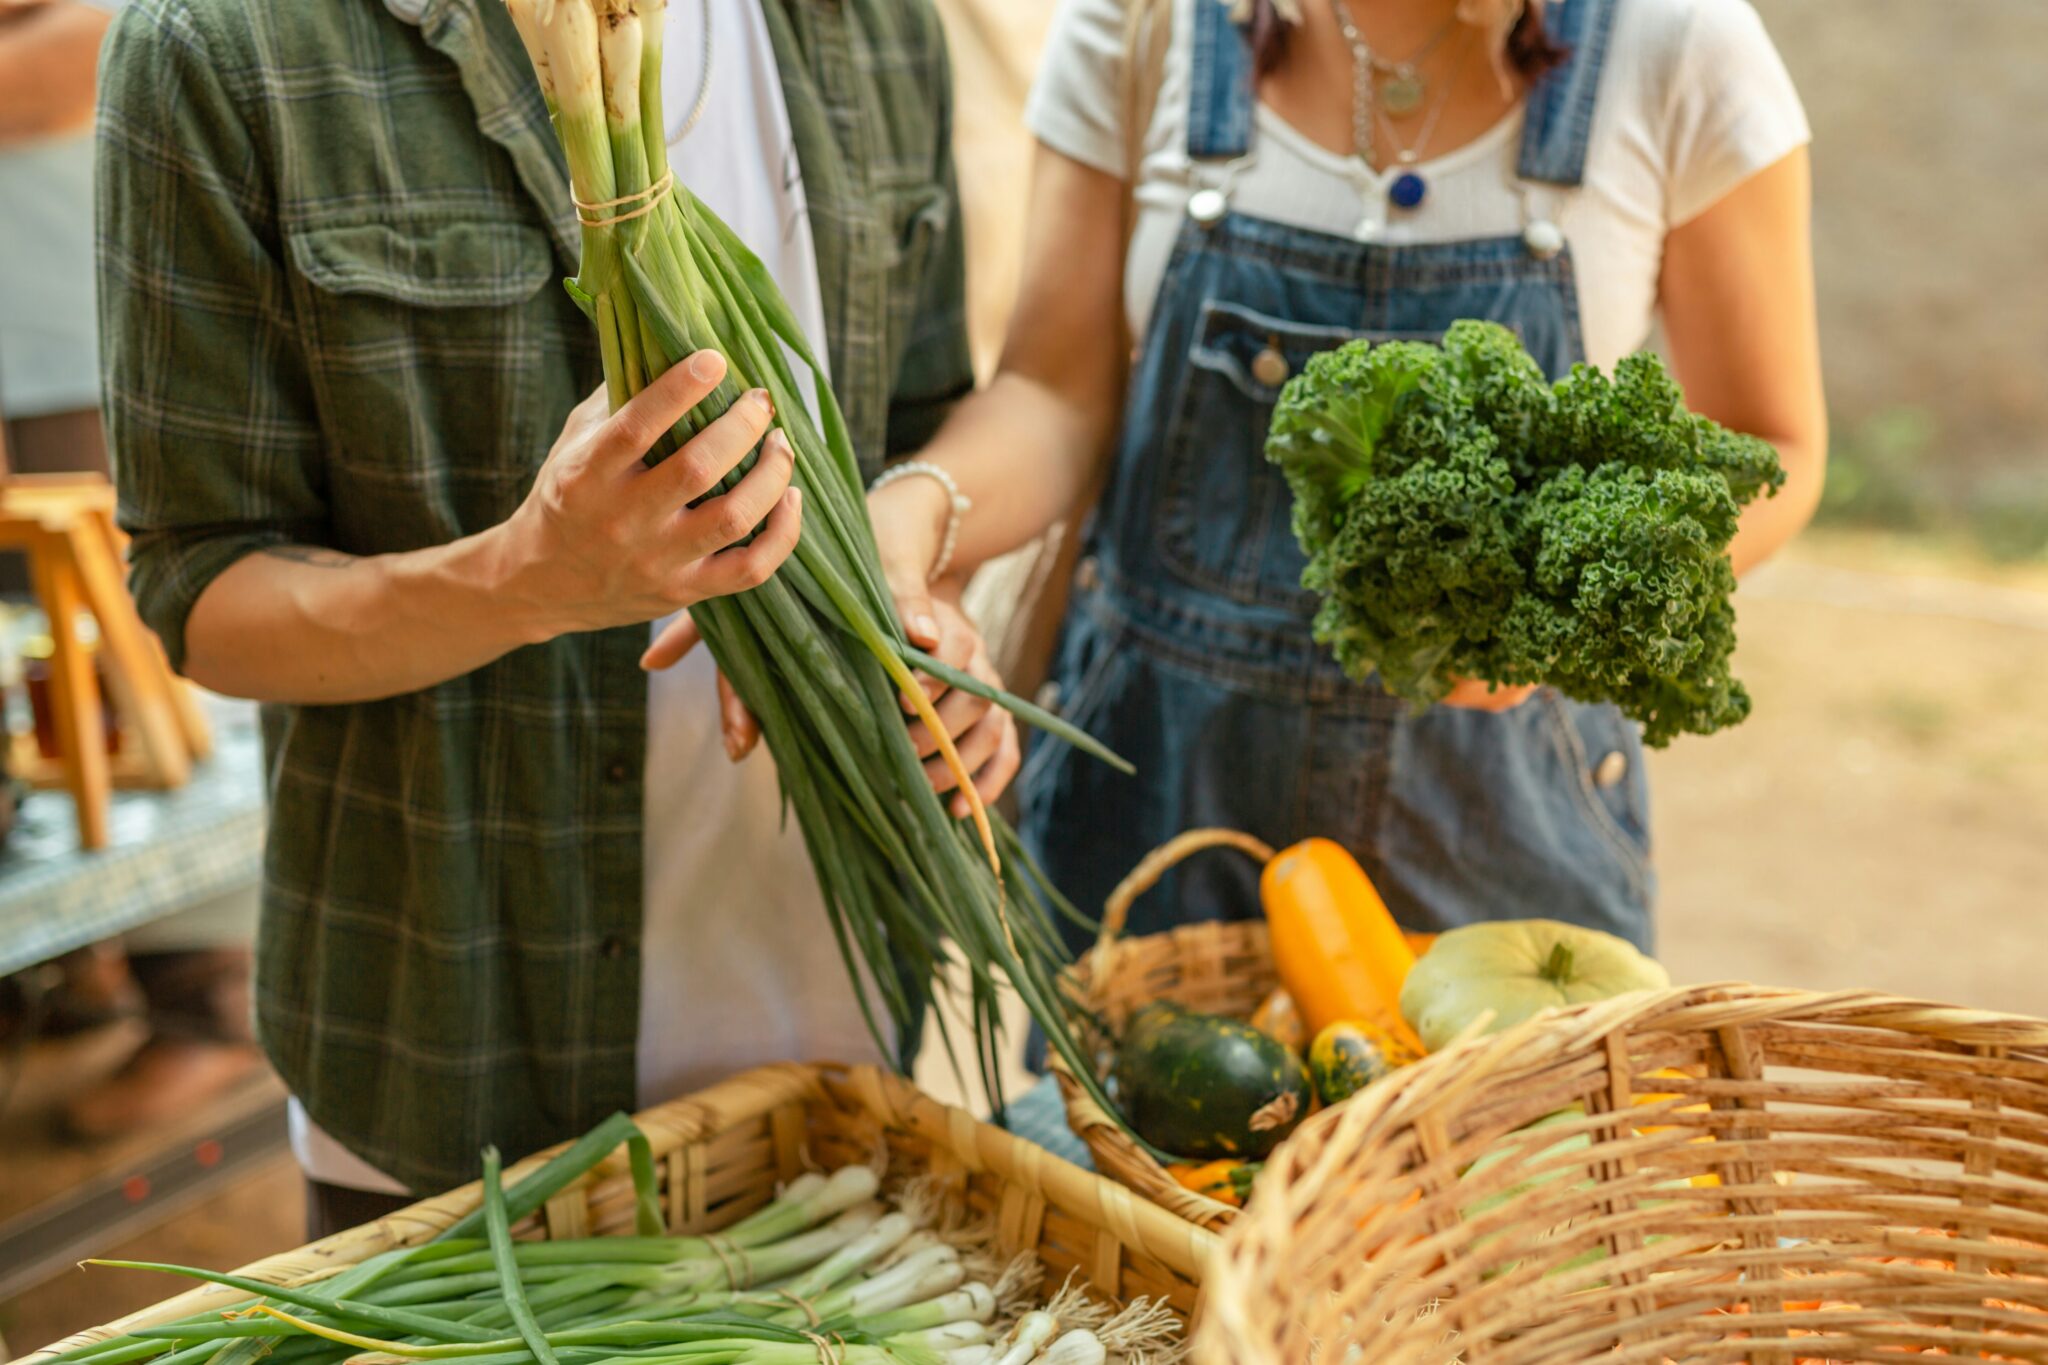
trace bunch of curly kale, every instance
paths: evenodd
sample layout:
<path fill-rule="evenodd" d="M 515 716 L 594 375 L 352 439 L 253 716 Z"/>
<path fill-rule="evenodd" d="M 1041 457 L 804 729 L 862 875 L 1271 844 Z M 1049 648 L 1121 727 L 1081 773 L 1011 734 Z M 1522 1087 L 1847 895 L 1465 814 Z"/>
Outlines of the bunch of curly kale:
<path fill-rule="evenodd" d="M 1750 698 L 1731 674 L 1734 578 L 1727 552 L 1741 507 L 1785 478 L 1772 447 L 1687 411 L 1678 387 L 1653 355 L 1620 361 L 1612 380 L 1584 364 L 1553 386 L 1508 328 L 1468 320 L 1451 327 L 1441 345 L 1355 342 L 1315 357 L 1281 395 L 1266 450 L 1293 486 L 1295 532 L 1309 560 L 1303 586 L 1323 595 L 1315 635 L 1356 678 L 1376 671 L 1386 689 L 1421 705 L 1441 699 L 1459 678 L 1552 685 L 1577 700 L 1614 703 L 1645 727 L 1645 742 L 1661 746 L 1680 733 L 1710 733 L 1746 717 Z"/>

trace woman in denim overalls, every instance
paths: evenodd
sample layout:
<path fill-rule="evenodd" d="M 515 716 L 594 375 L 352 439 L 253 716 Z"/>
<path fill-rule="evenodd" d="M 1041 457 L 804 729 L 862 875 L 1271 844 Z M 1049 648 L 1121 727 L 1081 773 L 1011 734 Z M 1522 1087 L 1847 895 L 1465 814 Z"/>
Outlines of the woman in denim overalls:
<path fill-rule="evenodd" d="M 1433 339 L 1462 317 L 1507 323 L 1553 378 L 1584 358 L 1580 277 L 1590 269 L 1539 206 L 1566 203 L 1584 178 L 1618 12 L 1629 6 L 1735 5 L 1736 0 L 1566 0 L 1549 8 L 1548 31 L 1567 56 L 1526 91 L 1511 177 L 1531 209 L 1512 233 L 1402 246 L 1283 224 L 1240 211 L 1231 195 L 1261 153 L 1254 60 L 1245 32 L 1217 0 L 1181 0 L 1175 21 L 1190 23 L 1185 139 L 1191 191 L 1130 376 L 1107 487 L 1092 522 L 1055 671 L 1062 713 L 1135 763 L 1128 777 L 1054 742 L 1037 745 L 1024 772 L 1024 834 L 1054 883 L 1080 904 L 1095 907 L 1145 853 L 1187 828 L 1224 825 L 1280 845 L 1321 834 L 1352 849 L 1405 927 L 1435 931 L 1486 919 L 1548 917 L 1591 926 L 1652 947 L 1648 795 L 1637 729 L 1610 705 L 1581 705 L 1546 689 L 1502 710 L 1437 706 L 1419 714 L 1375 685 L 1349 680 L 1310 633 L 1315 601 L 1299 584 L 1305 560 L 1290 528 L 1290 491 L 1261 451 L 1279 387 L 1315 353 L 1356 337 Z M 1102 382 L 1061 351 L 1101 347 L 1095 334 L 1121 304 L 1122 256 L 1103 274 L 1101 200 L 1060 183 L 1097 173 L 1059 164 L 1036 184 L 1035 246 L 1003 375 L 958 413 L 931 446 L 932 477 L 896 479 L 871 502 L 894 583 L 909 613 L 952 612 L 919 591 L 933 567 L 957 571 L 1038 532 L 1057 510 L 1045 453 L 1071 456 L 1115 410 Z M 1149 934 L 1188 920 L 1257 915 L 1256 868 L 1219 856 L 1187 863 L 1134 909 L 1129 932 Z M 1738 568 L 1791 535 L 1818 492 L 1818 381 L 1799 363 L 1789 383 L 1814 412 L 1807 429 L 1755 430 L 1780 444 L 1794 479 L 1770 526 L 1738 544 Z M 1677 357 L 1688 385 L 1701 373 L 1698 312 L 1672 330 L 1694 353 Z M 1765 234 L 1772 252 L 1797 256 L 1779 285 L 1796 292 L 1805 251 Z M 1739 384 L 1778 383 L 1744 371 Z"/>

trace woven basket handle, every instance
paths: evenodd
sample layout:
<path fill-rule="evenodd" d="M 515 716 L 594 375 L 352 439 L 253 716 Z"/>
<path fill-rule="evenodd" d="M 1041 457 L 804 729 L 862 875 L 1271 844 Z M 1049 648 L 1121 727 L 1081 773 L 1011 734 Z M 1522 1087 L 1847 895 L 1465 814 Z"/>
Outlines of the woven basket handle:
<path fill-rule="evenodd" d="M 1253 836 L 1225 829 L 1212 828 L 1187 831 L 1148 854 L 1114 890 L 1105 904 L 1099 940 L 1095 950 L 1098 954 L 1112 945 L 1124 929 L 1131 906 L 1138 897 L 1154 887 L 1167 871 L 1198 852 L 1220 847 L 1237 848 L 1263 866 L 1276 856 L 1270 846 Z"/>

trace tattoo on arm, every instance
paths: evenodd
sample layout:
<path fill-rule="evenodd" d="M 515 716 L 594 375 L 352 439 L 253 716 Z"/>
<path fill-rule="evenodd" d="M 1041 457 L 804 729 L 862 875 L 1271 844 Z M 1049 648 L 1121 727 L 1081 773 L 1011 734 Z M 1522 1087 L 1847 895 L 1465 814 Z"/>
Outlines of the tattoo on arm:
<path fill-rule="evenodd" d="M 274 558 L 318 568 L 341 569 L 350 567 L 358 561 L 356 557 L 326 548 L 295 544 L 264 547 L 261 553 Z"/>

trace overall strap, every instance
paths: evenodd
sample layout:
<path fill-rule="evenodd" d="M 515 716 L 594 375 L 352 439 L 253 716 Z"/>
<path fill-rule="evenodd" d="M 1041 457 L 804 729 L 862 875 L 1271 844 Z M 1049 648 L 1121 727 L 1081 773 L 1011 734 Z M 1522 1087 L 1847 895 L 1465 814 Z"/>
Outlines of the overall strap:
<path fill-rule="evenodd" d="M 1256 96 L 1248 30 L 1233 20 L 1230 7 L 1218 0 L 1191 0 L 1193 15 L 1191 80 L 1187 148 L 1191 159 L 1234 159 L 1249 152 Z"/>
<path fill-rule="evenodd" d="M 1582 182 L 1599 85 L 1620 0 L 1560 0 L 1548 7 L 1549 29 L 1555 40 L 1569 52 L 1565 62 L 1544 76 L 1528 96 L 1517 172 L 1524 179 L 1574 188 Z"/>

